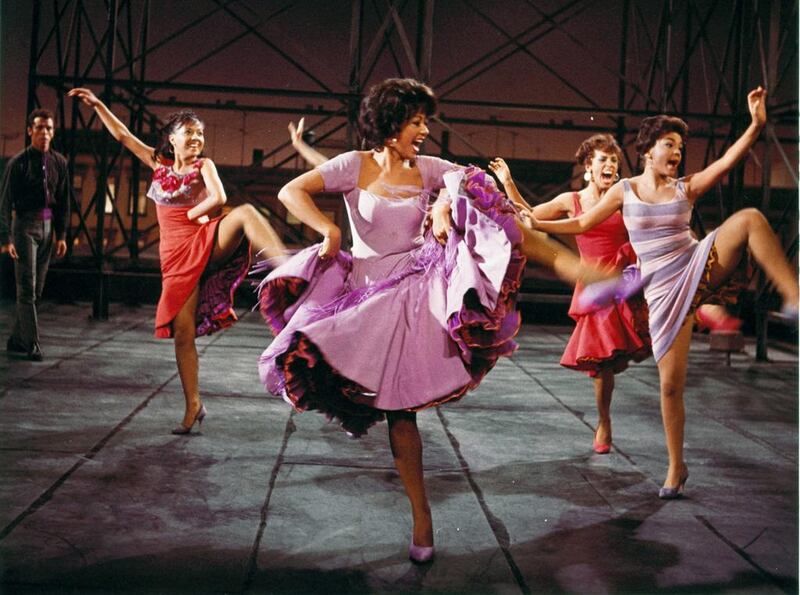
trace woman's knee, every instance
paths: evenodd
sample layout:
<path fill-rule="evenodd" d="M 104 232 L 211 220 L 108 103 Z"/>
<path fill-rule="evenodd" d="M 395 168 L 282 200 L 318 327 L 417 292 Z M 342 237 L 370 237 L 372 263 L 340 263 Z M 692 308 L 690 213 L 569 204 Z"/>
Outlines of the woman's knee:
<path fill-rule="evenodd" d="M 684 387 L 682 383 L 667 381 L 661 383 L 660 391 L 662 400 L 673 401 L 681 399 L 684 391 Z"/>
<path fill-rule="evenodd" d="M 733 216 L 736 218 L 737 225 L 741 225 L 745 226 L 749 229 L 760 226 L 765 226 L 769 227 L 769 224 L 766 218 L 760 210 L 750 207 L 752 208 L 746 208 L 736 212 Z"/>
<path fill-rule="evenodd" d="M 261 217 L 260 213 L 253 205 L 249 203 L 244 203 L 246 204 L 239 205 L 232 210 L 231 214 L 234 215 L 238 218 L 243 222 L 256 219 Z"/>

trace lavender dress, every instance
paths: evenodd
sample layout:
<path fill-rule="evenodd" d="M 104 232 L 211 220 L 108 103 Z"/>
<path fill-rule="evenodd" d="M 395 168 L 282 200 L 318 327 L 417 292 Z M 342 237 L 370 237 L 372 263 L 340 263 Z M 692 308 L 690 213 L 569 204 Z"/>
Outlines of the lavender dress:
<path fill-rule="evenodd" d="M 717 231 L 713 231 L 699 242 L 691 233 L 690 222 L 693 208 L 686 197 L 684 181 L 678 179 L 674 199 L 664 203 L 651 204 L 643 202 L 634 192 L 629 182 L 626 178 L 623 182 L 624 195 L 623 206 L 623 218 L 633 247 L 638 257 L 642 276 L 648 280 L 643 288 L 649 311 L 649 323 L 654 359 L 658 362 L 671 347 L 687 316 L 705 268 Z"/>
<path fill-rule="evenodd" d="M 369 153 L 347 152 L 318 167 L 327 192 L 343 192 L 353 239 L 352 250 L 327 261 L 318 259 L 319 244 L 301 251 L 265 278 L 260 291 L 260 309 L 277 336 L 259 359 L 260 376 L 268 392 L 285 397 L 298 411 L 316 409 L 339 421 L 346 431 L 360 436 L 388 410 L 415 411 L 459 397 L 476 386 L 500 356 L 512 353 L 516 346 L 512 339 L 521 324 L 514 300 L 525 261 L 518 249 L 521 237 L 513 219 L 513 209 L 488 176 L 475 167 L 455 173 L 463 177 L 458 196 L 452 201 L 454 228 L 444 248 L 424 228 L 433 193 L 443 186 L 443 175 L 457 166 L 435 157 L 419 157 L 416 162 L 423 180 L 423 188 L 387 189 L 387 197 L 357 188 L 362 159 L 372 158 Z"/>

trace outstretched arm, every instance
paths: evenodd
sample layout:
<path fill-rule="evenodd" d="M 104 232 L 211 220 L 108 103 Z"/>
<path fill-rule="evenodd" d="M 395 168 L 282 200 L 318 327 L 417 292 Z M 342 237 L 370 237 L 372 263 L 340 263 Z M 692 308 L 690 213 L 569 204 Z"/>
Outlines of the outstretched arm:
<path fill-rule="evenodd" d="M 303 140 L 304 118 L 301 118 L 295 128 L 294 122 L 289 123 L 288 128 L 292 145 L 297 151 L 307 162 L 316 167 L 327 161 L 327 157 L 314 149 Z"/>
<path fill-rule="evenodd" d="M 320 211 L 313 201 L 312 196 L 324 191 L 324 181 L 321 173 L 316 169 L 307 172 L 289 182 L 279 191 L 278 198 L 290 212 L 302 222 L 315 230 L 323 236 L 323 242 L 318 255 L 322 258 L 329 258 L 334 256 L 338 253 L 341 242 L 341 231 L 331 220 Z"/>
<path fill-rule="evenodd" d="M 68 92 L 68 96 L 77 98 L 87 105 L 93 108 L 112 136 L 144 163 L 153 169 L 157 168 L 158 164 L 155 158 L 155 149 L 147 145 L 131 133 L 129 129 L 124 125 L 92 91 L 86 88 L 74 88 Z"/>
<path fill-rule="evenodd" d="M 751 122 L 749 126 L 734 144 L 717 160 L 701 171 L 686 177 L 685 181 L 688 201 L 693 202 L 699 197 L 703 195 L 737 164 L 748 152 L 757 139 L 766 121 L 766 105 L 767 91 L 760 86 L 748 94 L 748 105 L 751 116 Z"/>
<path fill-rule="evenodd" d="M 498 157 L 489 163 L 489 167 L 503 186 L 509 198 L 525 212 L 532 212 L 536 220 L 546 221 L 559 219 L 573 215 L 571 193 L 563 193 L 549 201 L 532 207 L 520 194 L 513 180 L 509 167 L 503 159 Z"/>
<path fill-rule="evenodd" d="M 622 183 L 617 183 L 610 189 L 596 205 L 586 212 L 575 218 L 565 219 L 554 221 L 546 221 L 538 220 L 532 210 L 525 214 L 526 224 L 535 229 L 553 234 L 577 235 L 586 232 L 604 221 L 622 207 L 624 197 Z"/>

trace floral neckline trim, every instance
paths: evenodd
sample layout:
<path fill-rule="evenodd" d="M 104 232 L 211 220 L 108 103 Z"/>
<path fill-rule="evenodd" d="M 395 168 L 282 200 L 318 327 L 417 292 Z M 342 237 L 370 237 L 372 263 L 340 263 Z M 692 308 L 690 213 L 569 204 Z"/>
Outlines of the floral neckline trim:
<path fill-rule="evenodd" d="M 154 171 L 153 177 L 153 181 L 158 183 L 164 193 L 169 194 L 172 198 L 176 198 L 181 195 L 189 195 L 191 185 L 199 176 L 203 161 L 202 159 L 198 159 L 192 166 L 192 170 L 185 174 L 176 173 L 173 169 L 173 161 L 167 160 L 161 161 L 161 166 Z"/>

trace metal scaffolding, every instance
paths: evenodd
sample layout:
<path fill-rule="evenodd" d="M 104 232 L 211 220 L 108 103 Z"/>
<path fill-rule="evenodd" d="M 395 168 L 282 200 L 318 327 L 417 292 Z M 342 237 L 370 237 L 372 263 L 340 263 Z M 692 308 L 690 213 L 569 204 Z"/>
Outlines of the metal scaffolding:
<path fill-rule="evenodd" d="M 63 147 L 73 165 L 79 154 L 90 154 L 98 183 L 89 204 L 75 203 L 70 239 L 79 238 L 91 251 L 90 262 L 73 257 L 70 266 L 91 268 L 96 274 L 94 316 L 104 319 L 108 311 L 108 271 L 113 261 L 124 259 L 135 270 L 141 250 L 158 241 L 152 225 L 141 229 L 137 194 L 143 175 L 138 161 L 96 132 L 100 124 L 63 95 L 77 84 L 101 89 L 101 99 L 118 112 L 124 109 L 131 131 L 146 138 L 158 129 L 158 109 L 187 107 L 242 118 L 242 161 L 247 117 L 307 117 L 321 146 L 335 139 L 343 149 L 357 145 L 355 127 L 359 100 L 369 84 L 389 76 L 411 76 L 433 84 L 441 103 L 431 139 L 443 155 L 485 159 L 498 154 L 500 132 L 513 138 L 534 130 L 538 136 L 613 131 L 624 148 L 630 171 L 638 165 L 631 146 L 640 117 L 665 112 L 684 117 L 690 124 L 699 167 L 713 161 L 747 126 L 746 92 L 760 83 L 770 90 L 768 126 L 752 155 L 761 196 L 746 199 L 744 168 L 736 168 L 719 189 L 712 219 L 719 220 L 748 203 L 773 211 L 774 161 L 780 163 L 797 188 L 797 1 L 788 0 L 655 0 L 651 2 L 572 0 L 564 2 L 521 0 L 499 4 L 476 0 L 351 0 L 350 5 L 308 1 L 198 0 L 182 19 L 159 19 L 176 4 L 149 0 L 34 0 L 27 101 L 29 110 L 41 103 L 45 93 L 53 93 L 57 101 Z M 297 158 L 285 136 L 272 134 L 253 163 L 290 168 Z M 797 251 L 796 196 L 773 221 L 792 259 Z M 217 71 L 211 83 L 205 68 L 211 62 L 235 65 L 244 61 L 269 74 L 256 84 L 237 66 L 236 75 Z M 762 278 L 758 290 L 759 357 L 764 357 L 769 289 Z M 126 194 L 109 182 L 111 171 L 130 171 Z M 523 189 L 536 198 L 542 189 L 533 183 Z M 292 225 L 273 212 L 287 233 Z M 495 131 L 493 145 L 481 131 Z"/>

